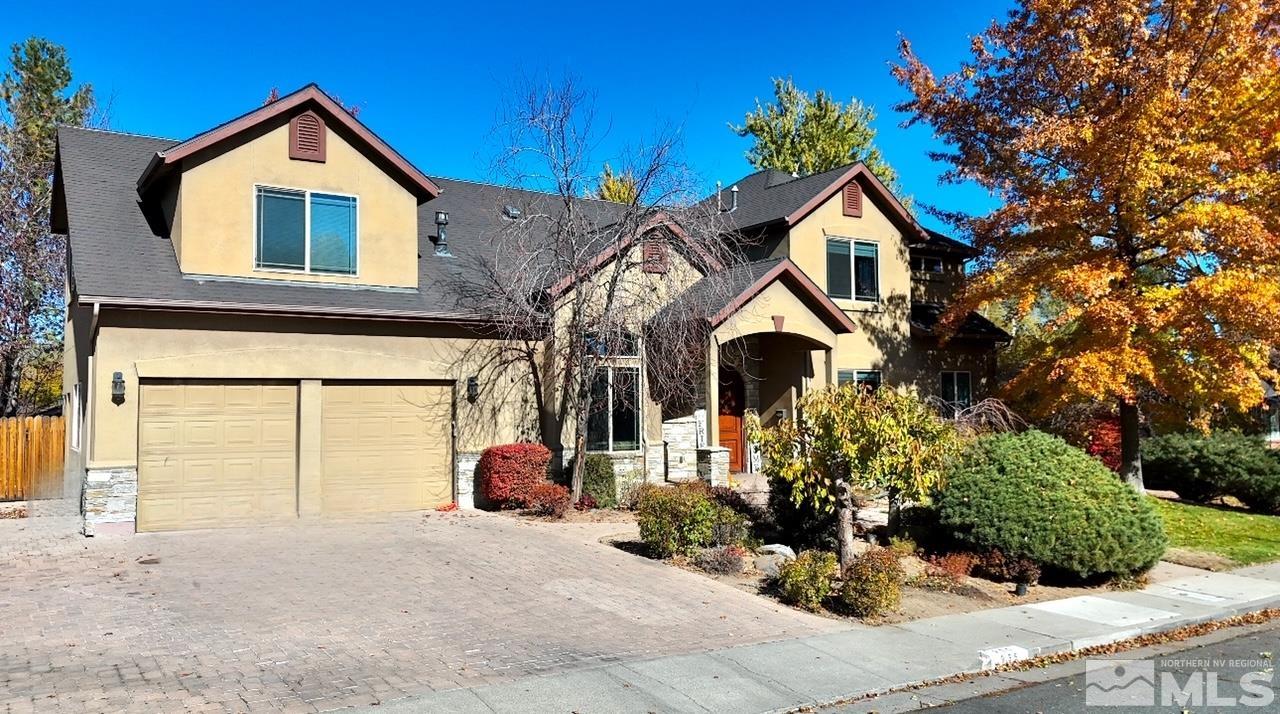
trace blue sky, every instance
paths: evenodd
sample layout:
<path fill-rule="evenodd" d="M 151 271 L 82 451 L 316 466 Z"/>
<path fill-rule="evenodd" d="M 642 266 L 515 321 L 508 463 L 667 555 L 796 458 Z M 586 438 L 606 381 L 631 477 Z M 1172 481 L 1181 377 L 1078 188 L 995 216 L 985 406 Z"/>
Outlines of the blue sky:
<path fill-rule="evenodd" d="M 717 179 L 727 183 L 751 170 L 743 155 L 749 144 L 726 128 L 771 92 L 770 77 L 790 75 L 804 89 L 824 88 L 842 100 L 854 95 L 878 109 L 879 145 L 916 201 L 979 212 L 992 204 L 985 192 L 972 186 L 940 186 L 936 179 L 943 169 L 925 156 L 938 145 L 927 128 L 900 129 L 903 117 L 891 109 L 905 94 L 888 73 L 900 32 L 937 71 L 953 69 L 966 54 L 970 36 L 1004 14 L 1010 2 L 941 3 L 919 0 L 879 3 L 684 2 L 543 4 L 476 1 L 408 4 L 308 2 L 153 3 L 140 0 L 121 6 L 98 2 L 18 3 L 6 11 L 0 38 L 5 46 L 36 33 L 67 46 L 77 81 L 90 81 L 109 106 L 112 129 L 183 139 L 256 106 L 274 85 L 286 93 L 313 80 L 343 101 L 361 106 L 360 119 L 429 174 L 486 180 L 496 145 L 492 130 L 505 97 L 521 76 L 571 74 L 595 93 L 598 116 L 610 126 L 598 156 L 603 162 L 666 124 L 679 127 L 688 160 L 710 190 Z"/>

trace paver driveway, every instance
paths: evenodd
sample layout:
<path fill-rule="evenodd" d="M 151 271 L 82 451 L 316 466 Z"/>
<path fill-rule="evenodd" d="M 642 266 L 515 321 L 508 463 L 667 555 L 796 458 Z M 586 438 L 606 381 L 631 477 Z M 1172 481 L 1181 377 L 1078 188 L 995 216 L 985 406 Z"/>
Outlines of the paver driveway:
<path fill-rule="evenodd" d="M 601 527 L 532 523 L 497 514 L 409 514 L 371 521 L 85 539 L 37 520 L 0 522 L 0 710 L 263 710 L 312 711 L 375 703 L 434 689 L 463 687 L 627 659 L 681 653 L 841 629 L 844 625 L 786 609 L 696 574 L 639 558 L 595 542 Z"/>

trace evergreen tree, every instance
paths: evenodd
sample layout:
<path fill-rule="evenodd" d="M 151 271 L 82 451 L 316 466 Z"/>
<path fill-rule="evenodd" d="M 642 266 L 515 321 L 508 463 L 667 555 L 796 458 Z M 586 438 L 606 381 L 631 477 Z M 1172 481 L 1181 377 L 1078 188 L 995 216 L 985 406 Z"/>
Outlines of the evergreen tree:
<path fill-rule="evenodd" d="M 740 137 L 751 137 L 754 143 L 745 156 L 756 169 L 773 169 L 801 176 L 819 173 L 861 160 L 893 192 L 898 193 L 897 175 L 874 144 L 876 132 L 872 125 L 876 115 L 872 108 L 852 97 L 847 104 L 835 100 L 822 89 L 812 96 L 796 87 L 791 79 L 774 78 L 774 102 L 763 104 L 757 99 L 755 110 L 747 113 L 741 126 L 729 125 Z"/>

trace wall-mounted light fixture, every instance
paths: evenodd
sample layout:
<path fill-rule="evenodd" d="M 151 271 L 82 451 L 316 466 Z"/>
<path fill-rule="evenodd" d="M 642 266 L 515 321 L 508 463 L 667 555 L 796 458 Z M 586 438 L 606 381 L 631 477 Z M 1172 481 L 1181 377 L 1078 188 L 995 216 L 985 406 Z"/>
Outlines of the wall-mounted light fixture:
<path fill-rule="evenodd" d="M 118 405 L 123 403 L 125 398 L 125 383 L 122 372 L 113 372 L 111 384 L 111 398 L 113 402 Z"/>
<path fill-rule="evenodd" d="M 775 410 L 774 415 L 775 422 L 780 422 L 786 418 L 786 410 L 782 409 L 777 409 L 779 410 Z"/>
<path fill-rule="evenodd" d="M 467 378 L 467 384 L 466 388 L 467 392 L 467 400 L 471 403 L 476 403 L 479 394 L 478 379 L 476 376 L 471 376 Z"/>

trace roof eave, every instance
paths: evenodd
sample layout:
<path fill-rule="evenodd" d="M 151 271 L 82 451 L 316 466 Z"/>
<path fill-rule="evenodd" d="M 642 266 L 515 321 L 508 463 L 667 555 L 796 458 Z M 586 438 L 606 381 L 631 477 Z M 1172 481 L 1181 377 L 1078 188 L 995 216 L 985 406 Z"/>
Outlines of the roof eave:
<path fill-rule="evenodd" d="M 822 308 L 818 315 L 838 334 L 845 334 L 855 332 L 857 328 L 850 318 L 823 293 L 788 257 L 758 278 L 727 305 L 710 318 L 711 329 L 717 328 L 776 280 L 786 280 L 801 290 L 802 296 L 808 297 Z"/>

